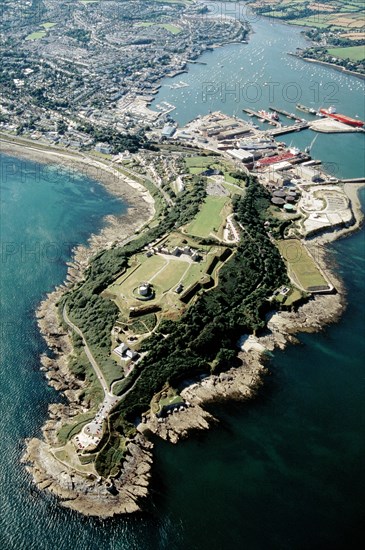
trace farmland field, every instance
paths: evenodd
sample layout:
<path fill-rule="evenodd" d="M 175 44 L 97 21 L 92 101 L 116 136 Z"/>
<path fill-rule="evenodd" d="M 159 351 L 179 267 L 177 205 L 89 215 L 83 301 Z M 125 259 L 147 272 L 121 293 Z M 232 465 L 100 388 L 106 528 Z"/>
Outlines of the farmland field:
<path fill-rule="evenodd" d="M 364 15 L 364 7 L 363 3 L 354 1 L 350 2 L 343 0 L 334 0 L 327 2 L 311 2 L 307 0 L 300 0 L 296 1 L 286 0 L 261 0 L 249 3 L 255 8 L 265 8 L 263 15 L 270 17 L 282 19 L 291 24 L 321 28 L 325 28 L 330 27 L 342 29 L 349 29 L 362 28 L 365 26 Z M 308 15 L 305 10 L 311 10 Z"/>
<path fill-rule="evenodd" d="M 332 48 L 327 51 L 332 56 L 344 59 L 348 58 L 354 61 L 359 61 L 365 59 L 365 46 L 352 46 L 348 47 L 344 47 Z"/>

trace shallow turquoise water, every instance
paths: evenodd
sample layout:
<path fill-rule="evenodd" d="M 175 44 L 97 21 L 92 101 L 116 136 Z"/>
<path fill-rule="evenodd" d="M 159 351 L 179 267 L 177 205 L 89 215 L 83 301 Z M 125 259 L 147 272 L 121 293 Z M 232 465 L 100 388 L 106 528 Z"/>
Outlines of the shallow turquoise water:
<path fill-rule="evenodd" d="M 36 328 L 34 310 L 46 292 L 63 281 L 72 244 L 85 242 L 90 233 L 101 227 L 104 214 L 123 212 L 124 206 L 90 179 L 1 156 L 1 409 L 0 436 L 2 455 L 1 479 L 1 519 L 0 540 L 4 549 L 108 549 L 112 550 L 199 549 L 324 549 L 357 548 L 363 535 L 364 453 L 364 295 L 364 230 L 331 246 L 332 257 L 348 288 L 348 306 L 340 322 L 319 334 L 299 336 L 302 344 L 274 354 L 270 367 L 272 373 L 258 399 L 254 402 L 215 409 L 221 421 L 218 427 L 176 446 L 160 443 L 156 445 L 153 490 L 149 513 L 143 516 L 106 521 L 84 518 L 59 506 L 54 498 L 35 489 L 25 469 L 19 464 L 25 437 L 38 436 L 46 418 L 48 403 L 61 399 L 46 383 L 39 369 L 39 354 L 46 350 Z M 348 136 L 348 150 L 338 144 L 335 152 L 331 136 L 315 143 L 328 162 L 337 161 L 344 176 L 363 175 L 361 136 Z M 344 79 L 358 89 L 359 82 L 330 71 L 331 78 Z M 308 80 L 315 69 L 307 64 L 303 74 Z M 280 31 L 264 27 L 263 32 L 280 37 Z M 350 103 L 342 103 L 349 114 L 356 114 Z M 275 71 L 282 66 L 279 61 L 270 67 Z M 206 55 L 224 55 L 224 49 Z"/>

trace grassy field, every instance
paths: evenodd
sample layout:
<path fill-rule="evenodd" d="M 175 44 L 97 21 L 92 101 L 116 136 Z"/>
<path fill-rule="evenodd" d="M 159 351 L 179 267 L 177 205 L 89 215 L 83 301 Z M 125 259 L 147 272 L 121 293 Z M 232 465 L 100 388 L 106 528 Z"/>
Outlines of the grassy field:
<path fill-rule="evenodd" d="M 73 469 L 82 473 L 87 474 L 91 473 L 95 474 L 95 469 L 93 463 L 82 463 L 72 443 L 68 442 L 63 448 L 54 451 L 54 456 L 60 461 L 68 465 Z"/>
<path fill-rule="evenodd" d="M 47 35 L 47 32 L 42 30 L 38 31 L 36 31 L 28 35 L 25 39 L 25 40 L 29 41 L 41 39 Z"/>
<path fill-rule="evenodd" d="M 100 364 L 100 368 L 102 371 L 106 381 L 109 387 L 117 380 L 124 378 L 124 373 L 121 365 L 117 363 L 117 359 L 116 356 L 112 356 L 112 361 L 105 363 Z"/>
<path fill-rule="evenodd" d="M 151 22 L 142 22 L 135 25 L 138 27 L 153 27 L 151 26 L 157 27 L 161 27 L 165 29 L 167 31 L 173 34 L 178 34 L 183 31 L 182 30 L 181 28 L 169 23 L 164 24 L 160 24 Z"/>
<path fill-rule="evenodd" d="M 199 262 L 191 261 L 190 257 L 182 255 L 177 258 L 171 255 L 155 255 L 148 257 L 143 254 L 137 255 L 133 263 L 128 270 L 107 289 L 106 294 L 109 298 L 113 299 L 119 308 L 123 317 L 128 318 L 130 308 L 151 304 L 155 304 L 161 307 L 162 312 L 169 317 L 174 316 L 183 310 L 185 306 L 180 299 L 180 295 L 175 292 L 176 287 L 181 283 L 185 291 L 192 285 L 206 276 L 207 269 L 211 262 L 213 256 L 221 253 L 222 249 L 219 245 L 215 246 L 198 246 L 203 256 Z M 146 302 L 138 300 L 132 291 L 144 281 L 151 282 L 155 294 L 154 298 Z M 170 250 L 174 245 L 185 246 L 187 241 L 190 246 L 198 247 L 188 236 L 184 236 L 176 234 L 168 237 L 165 244 Z M 221 262 L 218 263 L 212 274 L 213 278 Z M 137 320 L 143 321 L 144 315 Z M 109 380 L 114 373 L 110 373 Z M 104 368 L 103 372 L 107 375 Z M 136 331 L 141 334 L 140 330 Z"/>
<path fill-rule="evenodd" d="M 90 412 L 82 414 L 75 417 L 72 424 L 64 424 L 57 434 L 57 439 L 58 437 L 59 442 L 65 444 L 69 440 L 75 435 L 80 432 L 84 425 L 88 424 L 94 417 L 96 413 Z"/>
<path fill-rule="evenodd" d="M 171 261 L 166 264 L 164 269 L 151 278 L 150 280 L 152 284 L 160 288 L 165 292 L 170 289 L 173 285 L 178 283 L 190 267 L 191 264 L 181 261 Z"/>
<path fill-rule="evenodd" d="M 221 159 L 214 156 L 195 156 L 191 157 L 186 157 L 185 160 L 186 166 L 190 174 L 195 175 L 200 174 L 209 168 L 216 169 L 220 170 L 223 173 L 225 181 L 229 183 L 234 183 L 240 186 L 244 186 L 244 182 L 230 175 L 230 172 L 234 172 L 236 171 L 235 167 L 228 162 L 221 162 Z"/>
<path fill-rule="evenodd" d="M 122 309 L 133 306 L 140 306 L 144 303 L 135 298 L 132 291 L 143 282 L 146 281 L 151 283 L 155 292 L 155 297 L 154 302 L 160 302 L 166 292 L 174 289 L 190 270 L 194 270 L 195 266 L 201 265 L 178 259 L 171 259 L 157 255 L 152 256 L 148 258 L 142 255 L 138 255 L 137 260 L 137 266 L 132 266 L 122 277 L 109 287 L 108 291 L 117 296 L 116 303 Z"/>
<path fill-rule="evenodd" d="M 299 300 L 302 299 L 302 293 L 297 289 L 293 289 L 285 298 L 283 303 L 287 306 L 291 306 L 292 305 Z"/>
<path fill-rule="evenodd" d="M 231 195 L 237 194 L 239 195 L 243 195 L 244 193 L 244 189 L 242 188 L 238 188 L 236 182 L 235 184 L 235 179 L 230 177 L 230 179 L 228 182 L 225 176 L 225 183 L 223 183 L 223 185 Z"/>
<path fill-rule="evenodd" d="M 181 28 L 171 24 L 168 23 L 159 25 L 169 32 L 173 34 L 179 34 L 182 30 Z"/>
<path fill-rule="evenodd" d="M 56 27 L 56 23 L 50 22 L 45 22 L 47 23 L 43 23 L 40 25 L 46 29 L 49 29 L 54 27 L 55 25 Z"/>
<path fill-rule="evenodd" d="M 191 174 L 200 174 L 215 163 L 217 162 L 217 157 L 211 156 L 195 156 L 191 157 L 186 157 L 185 162 L 188 169 Z"/>
<path fill-rule="evenodd" d="M 365 59 L 365 46 L 352 46 L 348 47 L 344 47 L 332 48 L 327 51 L 332 56 L 344 59 L 348 58 L 353 61 L 359 61 Z"/>
<path fill-rule="evenodd" d="M 277 244 L 280 252 L 286 262 L 288 269 L 288 273 L 295 284 L 307 291 L 311 291 L 312 287 L 323 286 L 328 286 L 327 282 L 316 265 L 314 261 L 308 253 L 306 249 L 299 240 L 292 239 L 278 241 Z"/>
<path fill-rule="evenodd" d="M 224 214 L 223 209 L 229 199 L 227 196 L 222 197 L 212 196 L 207 196 L 196 218 L 190 223 L 186 229 L 187 233 L 200 237 L 207 237 L 212 233 L 217 234 L 221 225 L 224 223 Z"/>

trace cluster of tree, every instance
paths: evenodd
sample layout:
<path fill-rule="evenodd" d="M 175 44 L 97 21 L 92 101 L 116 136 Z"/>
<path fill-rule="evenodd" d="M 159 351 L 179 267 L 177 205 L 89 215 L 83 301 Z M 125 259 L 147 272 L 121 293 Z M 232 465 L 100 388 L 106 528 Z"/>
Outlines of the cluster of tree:
<path fill-rule="evenodd" d="M 286 6 L 284 5 L 277 6 L 273 5 L 266 5 L 254 9 L 259 14 L 269 16 L 271 15 L 271 11 L 281 11 L 280 15 L 276 15 L 279 19 L 286 20 L 302 18 L 308 17 L 312 15 L 317 15 L 321 11 L 317 9 L 312 9 L 304 4 L 292 6 L 290 5 Z"/>
<path fill-rule="evenodd" d="M 121 133 L 114 129 L 110 128 L 102 128 L 96 127 L 89 123 L 86 123 L 78 126 L 77 130 L 85 133 L 93 137 L 95 142 L 100 142 L 107 143 L 112 146 L 115 153 L 123 152 L 123 151 L 128 150 L 133 153 L 138 151 L 141 148 L 155 150 L 156 148 L 145 136 L 144 132 L 140 131 L 135 134 L 127 134 Z"/>
<path fill-rule="evenodd" d="M 305 32 L 306 36 L 314 42 L 320 42 L 325 38 L 327 45 L 331 44 L 331 45 L 339 47 L 353 46 L 364 45 L 365 41 L 361 38 L 355 40 L 339 36 L 340 35 L 334 33 L 331 28 L 325 29 L 320 29 L 314 28 Z"/>
<path fill-rule="evenodd" d="M 91 35 L 91 32 L 87 30 L 80 28 L 75 28 L 77 29 L 72 29 L 67 32 L 66 34 L 72 38 L 73 38 L 79 42 L 85 44 L 89 43 Z"/>
<path fill-rule="evenodd" d="M 301 57 L 307 57 L 342 67 L 348 70 L 354 71 L 361 74 L 365 74 L 365 59 L 358 60 L 356 61 L 349 58 L 337 58 L 332 55 L 323 47 L 311 47 L 301 52 Z"/>
<path fill-rule="evenodd" d="M 35 105 L 42 107 L 56 110 L 60 108 L 66 108 L 70 105 L 68 99 L 62 98 L 64 99 L 57 100 L 50 98 L 47 94 L 47 89 L 43 86 L 32 91 L 33 99 Z"/>

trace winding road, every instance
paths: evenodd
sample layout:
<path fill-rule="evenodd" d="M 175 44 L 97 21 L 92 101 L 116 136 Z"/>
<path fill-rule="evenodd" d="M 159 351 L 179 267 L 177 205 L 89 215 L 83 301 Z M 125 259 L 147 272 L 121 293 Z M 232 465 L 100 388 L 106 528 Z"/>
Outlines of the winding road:
<path fill-rule="evenodd" d="M 88 359 L 95 373 L 99 380 L 104 392 L 104 398 L 96 414 L 94 419 L 84 426 L 76 438 L 77 445 L 81 449 L 94 448 L 99 444 L 104 430 L 103 429 L 104 422 L 108 417 L 112 409 L 133 390 L 139 379 L 142 373 L 138 376 L 131 387 L 125 390 L 123 394 L 118 396 L 113 393 L 111 388 L 109 389 L 107 382 L 88 345 L 81 329 L 70 320 L 66 310 L 66 305 L 64 305 L 62 315 L 66 324 L 82 338 L 85 352 Z"/>
<path fill-rule="evenodd" d="M 64 320 L 67 325 L 79 335 L 82 339 L 85 351 L 86 354 L 102 386 L 104 392 L 105 398 L 107 395 L 114 396 L 109 391 L 108 385 L 103 374 L 94 357 L 90 349 L 82 332 L 69 318 L 66 310 L 66 306 L 64 304 L 62 316 Z"/>

